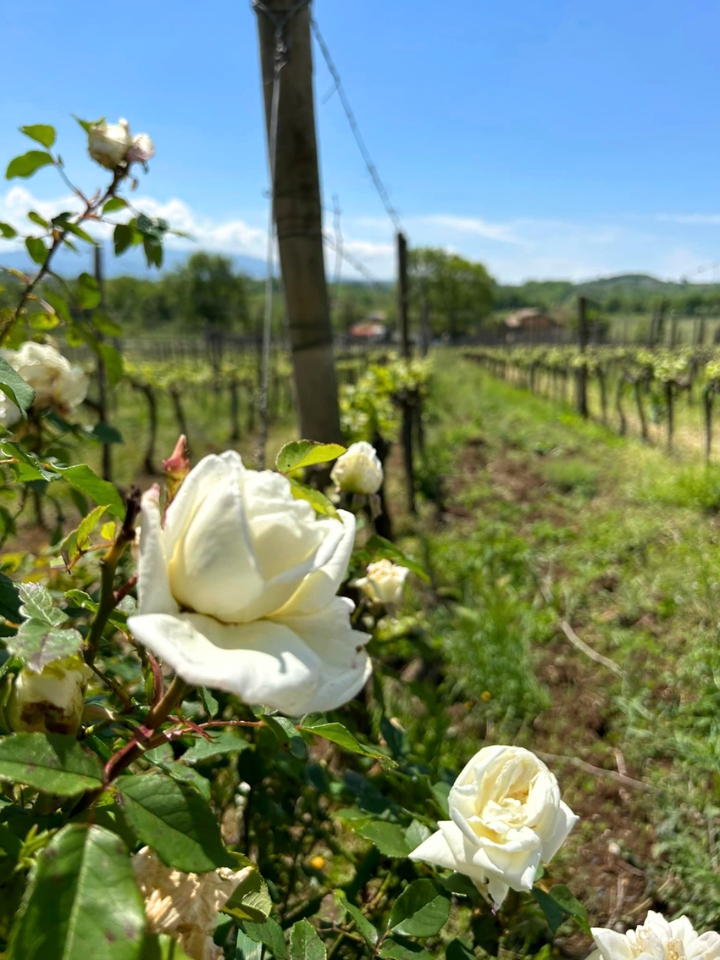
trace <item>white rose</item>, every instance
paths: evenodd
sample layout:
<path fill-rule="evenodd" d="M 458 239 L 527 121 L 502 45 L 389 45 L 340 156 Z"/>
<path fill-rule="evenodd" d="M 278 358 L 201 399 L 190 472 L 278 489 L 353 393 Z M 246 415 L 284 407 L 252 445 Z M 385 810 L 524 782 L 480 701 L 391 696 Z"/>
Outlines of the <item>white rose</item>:
<path fill-rule="evenodd" d="M 88 386 L 88 376 L 79 366 L 73 365 L 52 345 L 26 341 L 18 351 L 3 350 L 1 355 L 35 391 L 34 408 L 38 410 L 55 408 L 62 414 L 67 414 L 85 398 Z M 4 396 L 0 401 L 0 423 L 8 428 L 19 420 L 21 415 L 18 407 Z"/>
<path fill-rule="evenodd" d="M 335 595 L 345 576 L 354 543 L 355 520 L 352 514 L 340 510 L 341 520 L 317 517 L 308 502 L 293 499 L 289 481 L 278 473 L 245 469 L 237 452 L 205 457 L 187 476 L 166 513 L 165 527 L 161 528 L 156 493 L 144 496 L 139 561 L 139 612 L 127 621 L 135 637 L 174 669 L 186 682 L 227 690 L 252 703 L 261 703 L 293 716 L 333 709 L 347 702 L 362 688 L 372 668 L 364 648 L 369 636 L 351 629 L 350 616 L 354 607 L 350 600 Z"/>
<path fill-rule="evenodd" d="M 83 709 L 85 691 L 92 672 L 77 656 L 49 663 L 39 674 L 24 667 L 15 679 L 8 706 L 8 721 L 13 731 L 44 732 L 74 735 L 80 726 Z"/>
<path fill-rule="evenodd" d="M 351 445 L 343 455 L 338 458 L 331 473 L 331 478 L 337 488 L 343 492 L 348 493 L 371 495 L 377 493 L 383 481 L 383 469 L 377 454 L 371 444 L 365 441 L 361 441 Z"/>
<path fill-rule="evenodd" d="M 137 883 L 145 902 L 148 932 L 152 934 L 167 934 L 177 941 L 191 960 L 222 960 L 224 953 L 223 948 L 215 945 L 212 938 L 217 922 L 218 915 L 239 885 L 254 868 L 248 866 L 238 871 L 222 868 L 204 874 L 186 873 L 165 866 L 150 848 L 145 847 L 133 856 L 132 863 Z"/>
<path fill-rule="evenodd" d="M 426 861 L 469 876 L 479 888 L 486 887 L 496 905 L 502 904 L 509 890 L 531 891 L 539 865 L 551 859 L 565 840 L 577 818 L 561 799 L 557 780 L 544 763 L 528 750 L 512 746 L 490 746 L 480 750 L 461 772 L 449 794 L 449 809 L 452 820 L 439 822 L 440 829 L 410 854 L 410 858 Z"/>
<path fill-rule="evenodd" d="M 638 957 L 644 960 L 715 960 L 720 957 L 720 934 L 711 931 L 698 936 L 686 916 L 668 922 L 661 914 L 650 911 L 647 915 L 644 924 L 623 934 L 607 928 L 593 928 L 592 933 L 598 949 L 591 954 L 588 960 L 633 960 Z"/>
<path fill-rule="evenodd" d="M 393 563 L 387 559 L 382 559 L 368 565 L 366 577 L 357 580 L 355 585 L 360 588 L 374 602 L 386 605 L 396 604 L 400 602 L 405 581 L 409 572 L 408 568 Z"/>
<path fill-rule="evenodd" d="M 153 142 L 149 135 L 143 133 L 136 135 L 133 139 L 129 150 L 126 155 L 126 159 L 128 163 L 137 162 L 145 163 L 154 157 L 155 153 L 155 147 Z"/>
<path fill-rule="evenodd" d="M 88 151 L 91 158 L 107 169 L 114 170 L 125 161 L 128 152 L 134 143 L 130 133 L 128 121 L 121 118 L 117 124 L 109 124 L 103 123 L 92 126 L 88 133 Z"/>

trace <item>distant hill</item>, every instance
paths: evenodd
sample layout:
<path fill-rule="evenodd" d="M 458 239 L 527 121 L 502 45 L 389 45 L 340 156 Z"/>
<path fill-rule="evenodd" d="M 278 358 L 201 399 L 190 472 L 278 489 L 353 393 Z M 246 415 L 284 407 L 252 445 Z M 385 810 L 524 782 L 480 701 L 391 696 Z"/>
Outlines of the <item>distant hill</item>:
<path fill-rule="evenodd" d="M 136 247 L 132 248 L 119 257 L 115 257 L 110 244 L 105 244 L 104 266 L 107 277 L 130 276 L 146 279 L 153 279 L 180 266 L 186 261 L 193 251 L 166 249 L 162 271 L 147 267 L 142 248 Z M 59 250 L 54 260 L 54 270 L 62 276 L 73 277 L 84 271 L 92 271 L 92 250 L 85 246 L 77 255 L 68 249 Z M 23 271 L 35 269 L 25 251 L 20 248 L 15 249 L 8 244 L 4 244 L 0 251 L 0 266 L 10 267 Z M 254 279 L 265 277 L 265 261 L 250 256 L 236 255 L 230 257 L 236 270 Z"/>

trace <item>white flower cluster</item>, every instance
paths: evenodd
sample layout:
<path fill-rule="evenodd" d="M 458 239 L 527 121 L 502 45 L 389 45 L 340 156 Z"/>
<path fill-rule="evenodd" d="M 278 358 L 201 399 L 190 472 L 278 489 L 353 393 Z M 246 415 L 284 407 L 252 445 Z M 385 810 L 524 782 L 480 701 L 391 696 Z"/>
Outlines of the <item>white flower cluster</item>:
<path fill-rule="evenodd" d="M 71 364 L 53 345 L 26 341 L 19 350 L 2 350 L 1 355 L 35 391 L 34 409 L 41 410 L 53 408 L 65 416 L 84 400 L 88 387 L 88 376 L 81 367 Z M 0 393 L 0 424 L 10 428 L 21 419 L 21 410 L 4 394 Z"/>

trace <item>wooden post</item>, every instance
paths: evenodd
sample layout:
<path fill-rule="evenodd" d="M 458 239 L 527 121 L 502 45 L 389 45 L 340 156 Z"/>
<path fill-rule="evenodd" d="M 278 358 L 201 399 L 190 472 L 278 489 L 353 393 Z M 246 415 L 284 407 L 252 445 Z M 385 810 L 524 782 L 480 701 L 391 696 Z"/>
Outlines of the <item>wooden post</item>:
<path fill-rule="evenodd" d="M 429 312 L 429 303 L 426 295 L 423 299 L 421 307 L 421 356 L 426 357 L 429 350 L 431 339 L 431 334 Z"/>
<path fill-rule="evenodd" d="M 587 369 L 584 361 L 576 370 L 576 410 L 584 418 L 588 418 L 587 391 Z M 587 302 L 585 296 L 579 296 L 578 301 L 578 343 L 581 354 L 585 353 L 588 338 L 587 317 Z"/>
<path fill-rule="evenodd" d="M 107 376 L 103 356 L 97 356 L 96 372 L 98 387 L 98 424 L 108 424 L 108 397 Z M 101 307 L 104 300 L 104 284 L 102 250 L 101 245 L 95 245 L 94 250 L 94 272 L 101 294 Z M 111 445 L 102 442 L 102 475 L 105 480 L 112 481 L 112 454 Z M 102 342 L 102 334 L 97 334 L 98 341 Z"/>
<path fill-rule="evenodd" d="M 398 278 L 398 320 L 402 352 L 404 359 L 409 359 L 411 354 L 409 333 L 408 314 L 409 296 L 408 277 L 407 241 L 403 233 L 399 232 L 397 236 Z"/>
<path fill-rule="evenodd" d="M 273 194 L 275 219 L 301 435 L 309 439 L 330 442 L 342 441 L 332 335 L 324 262 L 321 207 L 315 122 L 309 4 L 298 10 L 279 28 L 296 0 L 265 0 L 257 15 L 268 145 L 272 139 L 273 95 L 278 39 L 289 53 L 280 71 Z"/>

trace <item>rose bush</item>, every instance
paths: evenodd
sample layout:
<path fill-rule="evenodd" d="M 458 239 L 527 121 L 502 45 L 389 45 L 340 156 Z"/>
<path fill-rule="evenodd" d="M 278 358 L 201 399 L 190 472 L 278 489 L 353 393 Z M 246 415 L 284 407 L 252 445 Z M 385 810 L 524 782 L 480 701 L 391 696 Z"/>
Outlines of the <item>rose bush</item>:
<path fill-rule="evenodd" d="M 468 875 L 480 889 L 486 887 L 495 904 L 502 904 L 509 890 L 531 891 L 540 864 L 551 860 L 568 835 L 577 818 L 562 800 L 557 780 L 544 763 L 528 750 L 512 746 L 490 746 L 482 749 L 470 760 L 455 782 L 449 794 L 449 808 L 451 820 L 438 822 L 440 829 L 413 851 L 411 857 Z"/>
<path fill-rule="evenodd" d="M 249 703 L 261 703 L 291 715 L 336 708 L 354 696 L 366 682 L 372 666 L 364 649 L 368 636 L 351 628 L 352 601 L 335 595 L 345 576 L 354 543 L 355 517 L 340 510 L 340 520 L 318 516 L 307 502 L 293 498 L 289 481 L 278 473 L 246 469 L 237 453 L 229 452 L 205 458 L 187 475 L 161 526 L 157 494 L 151 492 L 143 501 L 139 565 L 139 612 L 128 621 L 134 637 L 178 672 L 185 681 L 235 693 Z"/>
<path fill-rule="evenodd" d="M 717 960 L 720 956 L 720 934 L 711 931 L 698 935 L 686 916 L 670 921 L 666 920 L 661 914 L 650 911 L 642 925 L 623 934 L 607 928 L 592 928 L 593 937 L 598 947 L 587 960 L 669 960 Z"/>
<path fill-rule="evenodd" d="M 2 350 L 2 356 L 35 391 L 34 409 L 39 410 L 53 409 L 66 416 L 85 399 L 88 386 L 88 376 L 80 366 L 71 364 L 54 345 L 27 341 L 17 350 Z M 0 424 L 6 427 L 12 426 L 21 419 L 21 410 L 2 392 L 0 398 Z"/>
<path fill-rule="evenodd" d="M 351 445 L 343 455 L 338 458 L 331 472 L 331 478 L 337 488 L 344 493 L 370 495 L 377 493 L 383 483 L 383 469 L 377 454 L 372 445 L 365 441 L 360 441 Z"/>

